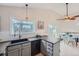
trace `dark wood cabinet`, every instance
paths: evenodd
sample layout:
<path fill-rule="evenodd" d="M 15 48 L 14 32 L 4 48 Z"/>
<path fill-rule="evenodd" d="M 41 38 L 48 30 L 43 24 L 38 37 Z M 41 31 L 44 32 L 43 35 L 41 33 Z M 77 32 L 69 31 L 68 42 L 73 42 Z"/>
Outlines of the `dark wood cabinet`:
<path fill-rule="evenodd" d="M 41 42 L 40 44 L 41 40 L 42 39 L 38 39 L 38 40 L 31 41 L 31 55 L 33 56 L 39 53 L 40 53 L 40 48 Z"/>

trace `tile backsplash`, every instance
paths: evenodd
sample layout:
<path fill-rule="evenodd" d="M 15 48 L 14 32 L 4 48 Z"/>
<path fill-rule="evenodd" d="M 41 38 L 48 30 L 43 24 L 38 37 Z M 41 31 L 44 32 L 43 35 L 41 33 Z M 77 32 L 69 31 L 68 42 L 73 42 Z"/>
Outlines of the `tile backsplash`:
<path fill-rule="evenodd" d="M 4 40 L 9 40 L 10 38 L 10 36 L 9 32 L 5 31 L 4 32 L 0 32 L 0 39 L 2 40 L 6 39 Z"/>
<path fill-rule="evenodd" d="M 15 37 L 11 34 L 9 33 L 11 32 L 5 31 L 1 32 L 0 33 L 0 39 L 1 41 L 10 40 L 19 39 L 19 35 L 16 35 Z M 29 33 L 27 34 L 21 34 L 21 38 L 23 38 L 32 37 L 36 35 L 36 33 Z"/>

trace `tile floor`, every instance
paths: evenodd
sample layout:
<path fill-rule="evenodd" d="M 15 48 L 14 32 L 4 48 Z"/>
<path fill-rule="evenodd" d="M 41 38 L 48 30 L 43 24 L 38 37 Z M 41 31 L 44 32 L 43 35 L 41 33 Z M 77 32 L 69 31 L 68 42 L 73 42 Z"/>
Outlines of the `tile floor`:
<path fill-rule="evenodd" d="M 41 53 L 38 54 L 34 56 L 45 56 Z"/>
<path fill-rule="evenodd" d="M 63 41 L 61 41 L 60 46 L 60 56 L 79 56 L 79 42 L 77 47 L 75 46 L 69 45 L 67 44 Z"/>

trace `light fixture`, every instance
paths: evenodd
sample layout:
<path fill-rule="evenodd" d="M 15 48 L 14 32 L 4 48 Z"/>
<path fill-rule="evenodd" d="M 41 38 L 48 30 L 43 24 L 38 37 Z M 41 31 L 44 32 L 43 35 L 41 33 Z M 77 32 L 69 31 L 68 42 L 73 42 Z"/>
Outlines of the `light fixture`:
<path fill-rule="evenodd" d="M 69 16 L 69 11 L 67 10 L 69 10 L 68 6 L 69 8 L 69 3 L 65 3 L 66 7 L 66 16 L 65 17 L 61 19 L 56 19 L 59 20 L 76 20 L 77 17 L 79 17 L 79 15 Z"/>
<path fill-rule="evenodd" d="M 26 15 L 25 19 L 28 20 L 28 4 L 25 4 L 26 8 Z"/>

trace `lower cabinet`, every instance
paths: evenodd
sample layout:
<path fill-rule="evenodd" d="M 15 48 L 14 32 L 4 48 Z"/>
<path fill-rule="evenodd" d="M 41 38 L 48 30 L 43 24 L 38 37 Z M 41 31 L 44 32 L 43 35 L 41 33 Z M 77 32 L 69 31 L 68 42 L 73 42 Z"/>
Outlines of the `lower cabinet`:
<path fill-rule="evenodd" d="M 60 42 L 57 42 L 57 43 L 53 45 L 53 56 L 60 56 Z"/>
<path fill-rule="evenodd" d="M 58 42 L 54 44 L 45 40 L 41 40 L 41 53 L 47 56 L 59 56 L 60 54 L 60 42 Z"/>
<path fill-rule="evenodd" d="M 31 54 L 31 43 L 22 43 L 24 44 L 12 45 L 7 47 L 6 50 L 6 56 L 30 56 Z"/>
<path fill-rule="evenodd" d="M 54 46 L 53 48 L 53 43 L 47 42 L 47 56 L 53 56 L 53 53 L 54 49 L 53 51 Z"/>
<path fill-rule="evenodd" d="M 22 46 L 21 55 L 24 56 L 30 56 L 31 54 L 31 44 L 30 43 L 28 44 L 23 44 Z"/>
<path fill-rule="evenodd" d="M 31 55 L 33 56 L 39 53 L 40 53 L 40 51 L 41 39 L 36 40 L 32 41 L 31 42 Z"/>
<path fill-rule="evenodd" d="M 20 51 L 21 49 L 21 45 L 9 45 L 8 47 L 7 45 L 6 52 L 6 56 L 17 56 L 21 55 Z"/>
<path fill-rule="evenodd" d="M 50 56 L 59 56 L 60 54 L 60 42 L 55 43 L 55 44 L 42 39 L 37 39 L 39 40 L 35 40 L 30 42 L 23 43 L 21 44 L 11 45 L 6 48 L 6 55 L 9 56 L 33 56 L 41 52 L 43 55 Z"/>
<path fill-rule="evenodd" d="M 9 51 L 7 55 L 10 56 L 19 56 L 19 50 L 18 49 L 14 49 L 16 50 Z"/>
<path fill-rule="evenodd" d="M 47 55 L 47 42 L 43 40 L 41 40 L 41 52 L 42 54 Z"/>

